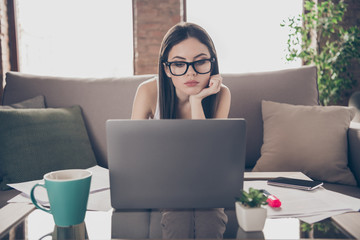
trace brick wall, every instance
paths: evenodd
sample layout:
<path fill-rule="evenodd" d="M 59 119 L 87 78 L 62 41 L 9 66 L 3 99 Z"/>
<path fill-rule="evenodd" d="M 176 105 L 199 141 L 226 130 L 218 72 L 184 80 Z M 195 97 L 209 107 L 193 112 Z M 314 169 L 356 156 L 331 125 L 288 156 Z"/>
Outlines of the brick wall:
<path fill-rule="evenodd" d="M 15 21 L 14 0 L 0 0 L 0 103 L 1 105 L 2 98 L 3 88 L 5 84 L 5 76 L 6 72 L 11 71 L 18 71 L 18 61 L 16 41 Z"/>
<path fill-rule="evenodd" d="M 134 52 L 134 75 L 145 74 L 152 74 L 157 73 L 158 57 L 161 42 L 165 34 L 169 29 L 171 27 L 177 23 L 185 20 L 184 7 L 184 0 L 133 0 L 133 4 Z"/>
<path fill-rule="evenodd" d="M 7 7 L 6 0 L 0 0 L 0 78 L 0 101 L 1 103 L 4 82 L 3 79 L 5 79 L 5 73 L 10 70 L 9 46 L 8 30 L 7 11 Z"/>

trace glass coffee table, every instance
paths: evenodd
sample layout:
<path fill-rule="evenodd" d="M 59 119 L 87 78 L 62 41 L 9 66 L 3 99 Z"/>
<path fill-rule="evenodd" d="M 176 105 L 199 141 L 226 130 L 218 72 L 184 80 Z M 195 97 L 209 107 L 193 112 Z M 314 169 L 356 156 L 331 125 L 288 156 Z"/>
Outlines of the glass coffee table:
<path fill-rule="evenodd" d="M 100 212 L 88 211 L 84 223 L 74 226 L 68 228 L 64 228 L 55 226 L 52 215 L 36 209 L 22 219 L 14 226 L 1 235 L 1 239 L 98 239 L 139 239 L 150 238 L 157 239 L 161 238 L 161 233 L 153 232 L 149 231 L 145 237 L 144 232 L 144 227 L 141 222 L 137 223 L 123 221 L 133 214 L 138 214 L 138 212 L 116 212 L 112 211 L 104 212 Z M 271 219 L 267 219 L 263 231 L 259 232 L 245 232 L 238 227 L 235 215 L 228 214 L 229 219 L 225 233 L 223 238 L 236 239 L 304 239 L 310 238 L 327 239 L 355 239 L 355 237 L 348 232 L 331 218 L 322 221 L 311 225 L 303 222 L 295 218 Z"/>
<path fill-rule="evenodd" d="M 36 209 L 33 205 L 24 203 L 11 203 L 0 209 L 0 240 L 5 239 L 143 239 L 148 238 L 157 239 L 161 239 L 161 225 L 160 227 L 161 214 L 159 210 L 139 211 L 116 211 L 110 210 L 106 212 L 94 211 L 88 211 L 84 223 L 67 228 L 63 228 L 55 226 L 52 215 Z M 228 222 L 226 226 L 226 230 L 223 237 L 230 239 L 301 239 L 313 238 L 322 239 L 356 239 L 360 238 L 360 212 L 348 213 L 329 218 L 311 225 L 294 218 L 267 219 L 263 231 L 255 232 L 245 232 L 238 226 L 235 211 L 227 209 L 225 212 L 228 217 Z M 262 180 L 277 177 L 277 173 L 245 173 L 245 180 Z"/>

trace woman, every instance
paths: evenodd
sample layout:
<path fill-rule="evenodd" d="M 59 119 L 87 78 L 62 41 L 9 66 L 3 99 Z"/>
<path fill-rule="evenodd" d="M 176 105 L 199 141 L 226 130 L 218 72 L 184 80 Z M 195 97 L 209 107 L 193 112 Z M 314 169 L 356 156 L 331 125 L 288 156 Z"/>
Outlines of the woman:
<path fill-rule="evenodd" d="M 160 50 L 158 79 L 153 79 L 146 81 L 139 85 L 133 104 L 132 119 L 195 119 L 218 118 L 227 118 L 229 113 L 231 97 L 229 89 L 222 82 L 222 78 L 219 74 L 217 54 L 213 43 L 210 37 L 204 29 L 194 23 L 179 23 L 171 28 L 164 37 Z M 162 210 L 162 222 L 163 238 L 222 238 L 225 228 L 227 217 L 222 209 L 210 209 L 206 210 Z"/>

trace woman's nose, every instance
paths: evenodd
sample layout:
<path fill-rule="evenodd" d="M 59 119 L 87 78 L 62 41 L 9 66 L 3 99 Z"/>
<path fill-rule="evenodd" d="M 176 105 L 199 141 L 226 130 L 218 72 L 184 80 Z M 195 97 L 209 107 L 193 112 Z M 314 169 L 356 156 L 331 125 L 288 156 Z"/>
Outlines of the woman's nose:
<path fill-rule="evenodd" d="M 190 65 L 187 72 L 187 75 L 195 75 L 198 73 L 193 69 L 195 68 L 191 65 Z"/>

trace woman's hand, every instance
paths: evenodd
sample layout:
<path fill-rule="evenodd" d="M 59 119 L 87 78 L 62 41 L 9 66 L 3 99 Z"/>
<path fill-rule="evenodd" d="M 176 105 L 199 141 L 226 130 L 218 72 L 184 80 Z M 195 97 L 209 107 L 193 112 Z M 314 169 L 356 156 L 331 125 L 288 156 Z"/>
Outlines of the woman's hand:
<path fill-rule="evenodd" d="M 209 83 L 209 87 L 205 88 L 197 94 L 195 95 L 190 95 L 189 100 L 191 107 L 191 113 L 192 119 L 206 119 L 202 105 L 202 100 L 208 96 L 218 93 L 220 91 L 223 78 L 218 74 L 219 75 L 214 75 L 210 77 Z"/>
<path fill-rule="evenodd" d="M 220 74 L 218 74 L 210 77 L 209 83 L 209 87 L 203 89 L 202 91 L 195 95 L 191 95 L 190 98 L 190 103 L 192 99 L 201 100 L 207 97 L 208 96 L 218 93 L 220 90 L 223 79 Z"/>

